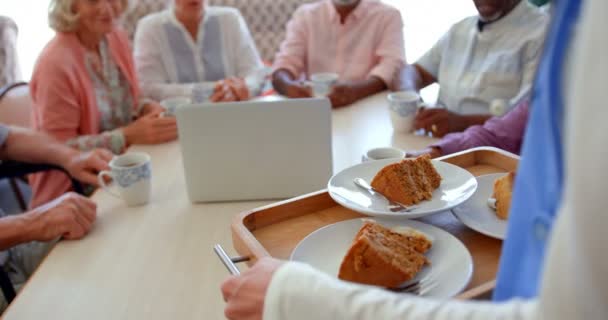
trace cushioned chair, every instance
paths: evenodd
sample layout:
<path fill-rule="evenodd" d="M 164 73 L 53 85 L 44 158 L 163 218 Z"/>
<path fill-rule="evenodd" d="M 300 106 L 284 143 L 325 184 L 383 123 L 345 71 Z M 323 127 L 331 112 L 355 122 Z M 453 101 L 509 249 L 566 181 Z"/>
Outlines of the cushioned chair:
<path fill-rule="evenodd" d="M 302 4 L 314 2 L 318 0 L 207 0 L 209 5 L 234 7 L 239 9 L 247 23 L 263 60 L 270 62 L 274 60 L 275 55 L 284 39 L 286 25 L 295 10 Z M 132 39 L 134 34 L 137 22 L 143 17 L 151 13 L 162 10 L 172 3 L 172 0 L 150 0 L 146 1 L 140 1 L 132 6 L 125 15 L 123 22 L 123 26 Z"/>

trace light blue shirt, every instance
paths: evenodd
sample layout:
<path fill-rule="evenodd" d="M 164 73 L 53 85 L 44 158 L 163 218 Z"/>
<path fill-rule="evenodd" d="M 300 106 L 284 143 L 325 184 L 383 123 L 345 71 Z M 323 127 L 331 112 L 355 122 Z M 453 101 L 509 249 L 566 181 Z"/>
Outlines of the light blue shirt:
<path fill-rule="evenodd" d="M 505 301 L 516 297 L 527 298 L 537 297 L 546 249 L 555 218 L 562 201 L 564 166 L 563 146 L 564 114 L 564 100 L 562 86 L 566 65 L 566 58 L 581 5 L 581 0 L 561 0 L 556 4 L 551 30 L 546 41 L 545 52 L 542 58 L 535 84 L 530 120 L 527 129 L 523 148 L 522 157 L 517 176 L 506 241 L 503 246 L 502 255 L 494 298 L 497 301 Z"/>

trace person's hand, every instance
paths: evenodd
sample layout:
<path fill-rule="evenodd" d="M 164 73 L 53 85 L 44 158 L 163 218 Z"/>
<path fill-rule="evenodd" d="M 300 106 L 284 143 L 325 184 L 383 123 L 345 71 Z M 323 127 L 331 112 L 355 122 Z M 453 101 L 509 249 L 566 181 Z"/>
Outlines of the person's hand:
<path fill-rule="evenodd" d="M 123 128 L 123 133 L 128 145 L 137 144 L 158 144 L 176 140 L 178 135 L 176 119 L 173 117 L 160 117 L 163 111 L 157 111 L 141 117 L 129 125 Z"/>
<path fill-rule="evenodd" d="M 155 102 L 150 102 L 146 104 L 145 104 L 142 109 L 140 113 L 140 116 L 145 116 L 151 114 L 155 114 L 159 113 L 164 112 L 166 111 L 164 107 L 162 107 L 159 103 Z"/>
<path fill-rule="evenodd" d="M 290 82 L 285 85 L 286 90 L 286 94 L 285 95 L 290 98 L 310 98 L 313 96 L 311 88 L 309 87 L 305 84 L 301 82 Z"/>
<path fill-rule="evenodd" d="M 435 158 L 439 157 L 443 154 L 442 153 L 440 149 L 436 147 L 430 147 L 420 150 L 406 151 L 406 157 L 409 158 L 416 158 L 425 155 L 429 155 L 432 157 L 430 158 Z"/>
<path fill-rule="evenodd" d="M 71 176 L 80 181 L 97 187 L 98 183 L 97 175 L 100 171 L 109 170 L 109 163 L 112 159 L 113 155 L 110 151 L 103 149 L 96 149 L 87 153 L 79 152 L 75 152 L 72 156 L 68 157 L 66 162 L 63 166 Z"/>
<path fill-rule="evenodd" d="M 97 207 L 95 203 L 87 198 L 74 193 L 68 193 L 56 199 L 25 214 L 24 218 L 28 219 L 31 224 L 31 230 L 30 238 L 34 241 L 50 241 L 62 237 L 68 240 L 75 240 L 80 239 L 90 232 L 92 226 L 96 219 Z"/>
<path fill-rule="evenodd" d="M 434 137 L 442 137 L 449 133 L 463 130 L 464 122 L 461 116 L 446 109 L 432 108 L 426 108 L 420 110 L 416 116 L 414 125 L 416 130 L 424 129 L 428 132 L 432 132 Z"/>
<path fill-rule="evenodd" d="M 333 86 L 332 90 L 328 96 L 334 108 L 337 108 L 349 105 L 357 101 L 358 99 L 358 95 L 355 88 L 347 83 L 339 83 Z"/>
<path fill-rule="evenodd" d="M 250 269 L 246 271 L 240 276 L 234 276 L 229 278 L 222 284 L 221 289 L 223 297 L 227 304 L 225 308 L 225 315 L 227 319 L 236 320 L 261 320 L 263 316 L 264 302 L 267 290 L 274 274 L 284 262 L 271 258 L 263 258 Z"/>
<path fill-rule="evenodd" d="M 213 102 L 222 102 L 241 101 L 245 101 L 250 99 L 249 90 L 247 86 L 245 81 L 240 78 L 233 77 L 220 81 L 216 85 L 215 91 L 210 100 Z"/>

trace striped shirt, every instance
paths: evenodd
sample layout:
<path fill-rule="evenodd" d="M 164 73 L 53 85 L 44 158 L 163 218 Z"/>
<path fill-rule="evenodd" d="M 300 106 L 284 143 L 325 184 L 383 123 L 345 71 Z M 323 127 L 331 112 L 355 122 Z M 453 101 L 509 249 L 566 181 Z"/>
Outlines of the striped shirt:
<path fill-rule="evenodd" d="M 479 18 L 476 16 L 467 18 L 453 26 L 425 55 L 418 60 L 417 64 L 435 77 L 440 85 L 438 105 L 460 114 L 490 114 L 490 106 L 494 100 L 502 100 L 511 106 L 529 91 L 535 75 L 550 17 L 526 1 L 521 1 L 509 14 L 497 21 L 484 25 L 481 32 L 478 24 Z"/>
<path fill-rule="evenodd" d="M 244 78 L 263 66 L 251 35 L 242 16 L 238 10 L 232 8 L 207 6 L 200 24 L 196 41 L 177 19 L 172 9 L 150 15 L 141 20 L 138 25 L 134 42 L 134 53 L 136 68 L 144 96 L 151 99 L 160 100 L 171 97 L 190 96 L 193 86 L 198 83 L 219 81 L 232 76 Z"/>

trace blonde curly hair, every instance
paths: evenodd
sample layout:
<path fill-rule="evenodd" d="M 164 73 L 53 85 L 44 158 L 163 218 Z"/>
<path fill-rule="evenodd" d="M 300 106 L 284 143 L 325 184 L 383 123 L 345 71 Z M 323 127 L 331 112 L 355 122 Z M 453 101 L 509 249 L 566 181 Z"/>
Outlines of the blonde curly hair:
<path fill-rule="evenodd" d="M 50 27 L 57 32 L 71 32 L 76 30 L 78 25 L 78 15 L 72 11 L 72 7 L 77 0 L 52 0 L 50 1 L 48 18 Z M 119 8 L 113 6 L 114 9 L 120 10 L 120 12 L 113 12 L 117 17 L 122 15 L 130 8 L 131 2 L 130 0 L 113 0 L 120 4 Z"/>

